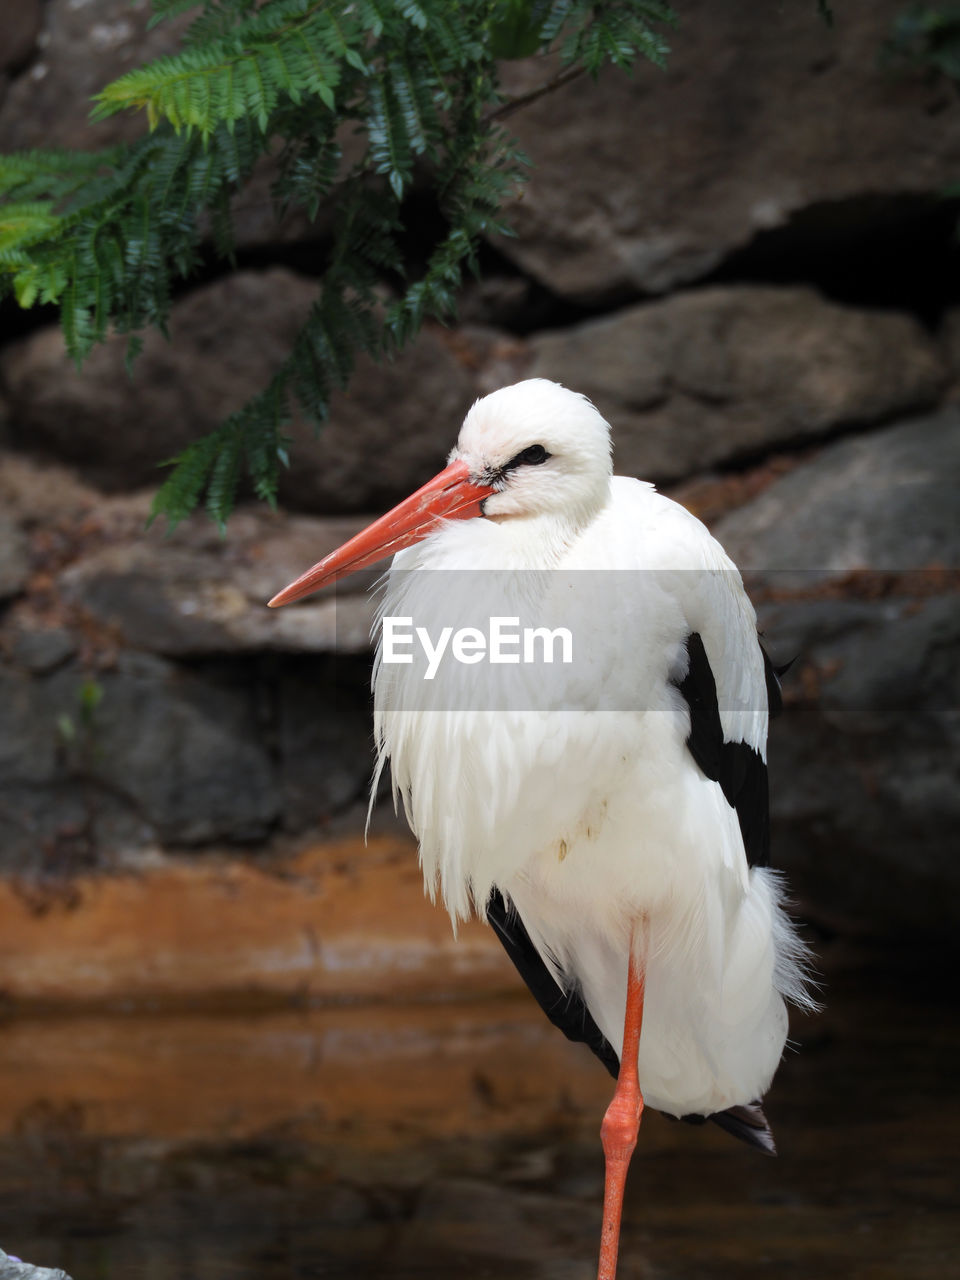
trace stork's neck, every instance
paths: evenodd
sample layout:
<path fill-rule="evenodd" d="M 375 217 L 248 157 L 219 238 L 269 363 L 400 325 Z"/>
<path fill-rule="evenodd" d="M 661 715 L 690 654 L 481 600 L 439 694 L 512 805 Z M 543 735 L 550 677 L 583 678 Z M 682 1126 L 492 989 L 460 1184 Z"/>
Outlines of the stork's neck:
<path fill-rule="evenodd" d="M 495 569 L 523 569 L 540 570 L 556 568 L 595 516 L 594 512 L 589 518 L 571 519 L 569 513 L 548 512 L 530 516 L 504 516 L 472 522 L 486 527 L 477 538 L 477 549 L 485 562 L 484 567 Z"/>
<path fill-rule="evenodd" d="M 553 568 L 595 519 L 609 500 L 609 480 L 601 491 L 590 500 L 569 504 L 557 509 L 529 514 L 504 514 L 489 516 L 475 523 L 495 526 L 499 534 L 490 540 L 490 548 L 498 547 L 506 563 L 490 567 L 545 569 Z"/>

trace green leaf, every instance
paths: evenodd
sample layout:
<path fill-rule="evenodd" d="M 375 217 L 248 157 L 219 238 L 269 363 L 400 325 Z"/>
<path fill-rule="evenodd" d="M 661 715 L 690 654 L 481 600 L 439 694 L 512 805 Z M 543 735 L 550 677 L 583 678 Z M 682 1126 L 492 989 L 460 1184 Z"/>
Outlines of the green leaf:
<path fill-rule="evenodd" d="M 14 287 L 16 300 L 21 308 L 28 309 L 33 306 L 39 296 L 40 286 L 35 268 L 29 267 L 27 269 L 18 273 L 14 279 Z"/>
<path fill-rule="evenodd" d="M 82 715 L 86 718 L 90 718 L 102 700 L 104 692 L 103 688 L 96 680 L 88 679 L 81 685 L 78 695 L 78 701 L 80 705 Z"/>
<path fill-rule="evenodd" d="M 544 22 L 550 6 L 546 3 L 538 3 L 534 0 L 501 0 L 495 5 L 490 25 L 490 51 L 496 59 L 522 59 L 533 55 L 541 45 Z"/>

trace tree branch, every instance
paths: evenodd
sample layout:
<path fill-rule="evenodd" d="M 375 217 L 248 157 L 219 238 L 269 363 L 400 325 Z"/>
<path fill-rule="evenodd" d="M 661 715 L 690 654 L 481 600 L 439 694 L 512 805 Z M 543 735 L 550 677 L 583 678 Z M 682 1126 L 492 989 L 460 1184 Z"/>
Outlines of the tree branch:
<path fill-rule="evenodd" d="M 570 83 L 584 74 L 586 69 L 582 66 L 574 66 L 565 69 L 533 89 L 508 100 L 489 113 L 484 120 L 486 124 L 505 119 L 548 94 Z"/>

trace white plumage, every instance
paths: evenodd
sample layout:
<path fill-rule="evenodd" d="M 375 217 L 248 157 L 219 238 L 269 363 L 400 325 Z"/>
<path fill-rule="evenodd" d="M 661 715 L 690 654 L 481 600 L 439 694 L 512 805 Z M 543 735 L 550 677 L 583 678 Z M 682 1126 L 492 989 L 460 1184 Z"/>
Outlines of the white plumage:
<path fill-rule="evenodd" d="M 497 888 L 515 907 L 538 950 L 564 989 L 578 988 L 605 1037 L 620 1056 L 631 932 L 638 918 L 646 921 L 646 999 L 639 1062 L 640 1086 L 647 1102 L 672 1114 L 710 1113 L 760 1098 L 771 1081 L 787 1037 L 785 998 L 805 1002 L 800 947 L 782 911 L 774 872 L 748 867 L 736 812 L 688 754 L 689 711 L 674 682 L 684 672 L 686 636 L 700 633 L 715 677 L 724 738 L 754 746 L 765 760 L 767 697 L 755 616 L 735 567 L 697 518 L 641 481 L 610 475 L 609 428 L 589 402 L 555 384 L 534 379 L 494 393 L 472 407 L 451 458 L 466 461 L 473 475 L 490 473 L 535 441 L 552 456 L 544 465 L 526 468 L 522 484 L 486 503 L 486 519 L 450 522 L 394 558 L 380 615 L 410 616 L 433 632 L 488 605 L 470 578 L 480 570 L 505 570 L 488 589 L 501 612 L 556 622 L 571 615 L 553 607 L 574 572 L 598 572 L 575 607 L 577 639 L 590 650 L 590 681 L 548 673 L 556 710 L 532 705 L 525 682 L 544 678 L 544 669 L 443 666 L 429 683 L 417 664 L 375 667 L 375 722 L 380 770 L 387 761 L 420 850 L 427 891 L 441 896 L 455 923 Z M 511 678 L 519 710 L 503 707 Z"/>
<path fill-rule="evenodd" d="M 609 427 L 585 397 L 536 378 L 497 391 L 472 406 L 446 470 L 275 596 L 271 604 L 286 604 L 389 554 L 395 553 L 381 604 L 374 678 L 378 777 L 387 764 L 419 846 L 427 892 L 441 897 L 455 925 L 473 911 L 486 916 L 547 1015 L 570 1036 L 585 1041 L 619 1081 L 601 1130 L 607 1167 L 598 1280 L 615 1277 L 624 1184 L 645 1101 L 677 1117 L 711 1116 L 736 1135 L 771 1153 L 772 1136 L 757 1102 L 771 1081 L 788 1035 L 785 999 L 807 1005 L 803 949 L 782 909 L 778 879 L 767 867 L 766 745 L 770 690 L 779 698 L 776 679 L 758 643 L 755 615 L 735 566 L 701 523 L 646 482 L 612 476 Z M 400 658 L 392 639 L 401 624 L 428 642 L 435 661 L 408 650 Z M 542 640 L 539 662 L 519 660 L 519 630 L 527 627 Z M 495 619 L 518 628 L 509 660 L 492 642 Z M 560 661 L 546 662 L 546 635 L 570 637 Z M 457 634 L 471 643 L 447 652 L 439 641 Z"/>

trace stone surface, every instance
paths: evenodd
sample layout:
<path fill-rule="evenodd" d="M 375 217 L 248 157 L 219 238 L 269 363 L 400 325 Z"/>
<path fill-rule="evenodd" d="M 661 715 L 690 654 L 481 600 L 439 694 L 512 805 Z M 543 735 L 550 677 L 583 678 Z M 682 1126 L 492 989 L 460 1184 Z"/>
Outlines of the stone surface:
<path fill-rule="evenodd" d="M 66 1273 L 59 1269 L 50 1269 L 36 1266 L 24 1262 L 18 1258 L 12 1257 L 0 1249 L 0 1280 L 70 1280 Z"/>
<path fill-rule="evenodd" d="M 291 831 L 309 830 L 352 805 L 365 811 L 375 759 L 373 741 L 369 657 L 352 663 L 332 654 L 284 661 L 277 684 L 277 751 L 280 762 L 284 826 Z"/>
<path fill-rule="evenodd" d="M 317 436 L 306 424 L 295 427 L 291 470 L 283 478 L 280 491 L 285 504 L 312 511 L 361 511 L 383 509 L 416 488 L 443 467 L 469 405 L 484 389 L 484 371 L 514 345 L 490 330 L 448 330 L 428 324 L 416 341 L 391 363 L 380 367 L 361 359 L 349 390 L 333 398 L 330 420 Z"/>
<path fill-rule="evenodd" d="M 939 336 L 946 364 L 951 375 L 950 399 L 954 401 L 960 400 L 960 308 L 950 308 L 943 316 L 939 331 Z"/>
<path fill-rule="evenodd" d="M 609 317 L 532 338 L 529 375 L 552 378 L 589 395 L 613 425 L 616 471 L 656 480 L 674 480 L 721 462 L 827 434 L 852 425 L 864 425 L 936 403 L 948 379 L 938 346 L 913 319 L 896 313 L 858 310 L 830 303 L 808 288 L 732 286 L 701 289 L 614 313 Z"/>
<path fill-rule="evenodd" d="M 772 726 L 770 747 L 773 856 L 813 916 L 879 934 L 891 929 L 946 931 L 960 882 L 951 834 L 960 822 L 960 522 L 956 500 L 960 471 L 960 410 L 953 409 L 828 446 L 718 523 L 714 531 L 741 566 L 748 566 L 764 639 L 776 663 L 795 661 L 785 678 L 786 713 Z"/>
<path fill-rule="evenodd" d="M 221 1005 L 229 999 L 289 999 L 426 998 L 517 989 L 518 981 L 494 935 L 478 923 L 464 928 L 455 940 L 446 913 L 426 902 L 415 847 L 409 838 L 373 836 L 366 846 L 358 838 L 312 846 L 297 855 L 252 865 L 235 858 L 157 859 L 110 876 L 79 876 L 65 894 L 54 884 L 0 881 L 5 926 L 0 939 L 0 988 L 7 1000 L 86 1004 L 115 1002 L 184 1004 L 201 1000 Z"/>
<path fill-rule="evenodd" d="M 314 602 L 275 612 L 265 606 L 271 595 L 357 529 L 357 520 L 290 517 L 262 507 L 237 511 L 225 539 L 201 515 L 185 522 L 170 536 L 144 526 L 150 495 L 104 497 L 53 469 L 13 456 L 0 469 L 0 497 L 16 537 L 29 539 L 38 565 L 0 626 L 0 867 L 63 876 L 158 842 L 189 844 L 262 840 L 275 829 L 295 831 L 322 823 L 365 798 L 372 768 L 368 655 L 373 602 L 366 592 L 377 570 L 358 577 L 358 594 L 331 590 Z M 85 689 L 96 702 L 84 711 Z"/>
<path fill-rule="evenodd" d="M 817 17 L 816 6 L 784 5 L 768 11 L 762 21 L 748 21 L 738 0 L 689 0 L 669 41 L 672 48 L 666 74 L 642 63 L 633 78 L 606 71 L 596 85 L 582 79 L 510 118 L 509 125 L 532 160 L 532 177 L 510 216 L 519 238 L 500 242 L 499 250 L 560 294 L 586 300 L 659 291 L 702 277 L 759 232 L 788 225 L 795 213 L 820 205 L 833 209 L 862 197 L 941 191 L 960 170 L 960 100 L 924 72 L 903 73 L 880 65 L 878 55 L 902 0 L 846 0 L 831 29 Z M 548 73 L 537 60 L 508 67 L 507 90 L 520 93 L 545 80 Z"/>
<path fill-rule="evenodd" d="M 375 603 L 363 591 L 371 575 L 344 590 L 330 591 L 293 608 L 270 610 L 265 603 L 273 594 L 360 528 L 358 521 L 277 518 L 264 511 L 237 514 L 226 539 L 213 536 L 211 526 L 200 518 L 180 530 L 172 542 L 153 530 L 84 557 L 65 570 L 58 581 L 65 601 L 114 633 L 122 644 L 169 656 L 270 652 L 367 653 Z"/>
<path fill-rule="evenodd" d="M 320 657 L 276 662 L 257 653 L 240 660 L 218 659 L 177 667 L 151 655 L 123 649 L 99 670 L 65 658 L 48 675 L 31 675 L 11 663 L 0 663 L 0 869 L 7 873 L 65 878 L 158 845 L 197 846 L 262 842 L 275 833 L 320 828 L 353 806 L 365 805 L 373 764 L 369 698 L 369 658 Z"/>
<path fill-rule="evenodd" d="M 102 495 L 82 483 L 75 474 L 62 465 L 40 464 L 17 453 L 4 450 L 0 455 L 0 510 L 21 529 L 34 534 L 45 534 L 65 520 L 80 524 L 102 503 Z M 148 511 L 148 504 L 143 503 L 137 517 L 141 527 Z"/>
<path fill-rule="evenodd" d="M 16 0 L 16 2 L 4 5 L 0 15 L 0 72 L 15 73 L 27 63 L 34 51 L 42 20 L 43 6 L 40 0 Z"/>
<path fill-rule="evenodd" d="M 30 572 L 29 550 L 26 539 L 20 529 L 7 514 L 0 512 L 0 602 L 19 593 L 25 584 Z"/>
<path fill-rule="evenodd" d="M 826 446 L 813 459 L 770 486 L 753 501 L 719 522 L 713 530 L 741 568 L 762 571 L 774 587 L 778 582 L 778 571 L 797 570 L 795 581 L 802 584 L 823 571 L 834 573 L 866 568 L 902 571 L 960 567 L 960 508 L 956 499 L 960 483 L 960 408 L 949 409 Z"/>
<path fill-rule="evenodd" d="M 274 768 L 260 733 L 256 690 L 241 673 L 226 670 L 202 675 L 167 667 L 156 659 L 131 654 L 120 657 L 117 671 L 102 674 L 103 699 L 97 713 L 102 748 L 91 763 L 94 778 L 121 790 L 156 828 L 162 841 L 177 844 L 208 843 L 215 839 L 263 840 L 276 820 L 278 807 Z"/>
<path fill-rule="evenodd" d="M 71 663 L 43 679 L 26 679 L 11 666 L 0 667 L 0 776 L 2 780 L 0 859 L 7 868 L 23 867 L 31 842 L 54 841 L 62 834 L 67 846 L 81 834 L 91 846 L 117 844 L 117 837 L 132 840 L 139 828 L 139 844 L 153 838 L 176 844 L 208 843 L 219 839 L 247 841 L 264 838 L 278 819 L 279 802 L 275 770 L 260 731 L 256 681 L 224 666 L 197 673 L 177 669 L 151 655 L 121 652 L 112 668 L 90 674 Z M 84 689 L 92 684 L 100 691 L 93 711 L 84 713 Z M 66 811 L 55 830 L 48 829 L 62 788 Z"/>
<path fill-rule="evenodd" d="M 12 644 L 12 655 L 15 662 L 36 674 L 44 674 L 54 669 L 73 657 L 77 650 L 77 639 L 68 629 L 61 627 L 35 627 L 20 625 L 16 630 Z"/>
<path fill-rule="evenodd" d="M 92 97 L 108 83 L 143 62 L 175 51 L 185 18 L 162 23 L 149 34 L 146 29 L 152 11 L 149 0 L 49 0 L 43 7 L 43 27 L 37 40 L 37 52 L 30 66 L 11 83 L 0 113 L 0 151 L 56 147 L 74 147 L 88 150 L 136 138 L 147 131 L 144 113 L 124 113 L 92 126 L 88 121 Z M 33 10 L 36 4 L 18 1 L 4 8 Z"/>
<path fill-rule="evenodd" d="M 186 295 L 172 310 L 169 343 L 155 331 L 148 334 L 131 380 L 124 369 L 126 341 L 118 338 L 96 348 L 79 374 L 66 356 L 58 328 L 43 329 L 2 352 L 0 367 L 10 400 L 12 441 L 19 447 L 74 464 L 90 481 L 112 490 L 159 483 L 158 465 L 260 392 L 287 355 L 316 295 L 316 283 L 279 268 L 264 272 L 243 272 Z M 334 397 L 330 421 L 318 433 L 301 420 L 293 423 L 293 468 L 281 478 L 281 494 L 287 505 L 314 511 L 364 511 L 383 506 L 417 486 L 442 466 L 466 410 L 477 394 L 483 363 L 498 356 L 497 334 L 480 330 L 453 335 L 429 325 L 416 342 L 388 366 L 360 360 L 350 391 Z"/>
<path fill-rule="evenodd" d="M 22 631 L 33 633 L 54 627 L 56 614 L 78 610 L 119 641 L 152 652 L 177 656 L 279 650 L 315 652 L 367 650 L 371 610 L 365 595 L 381 571 L 374 567 L 296 607 L 271 612 L 265 604 L 279 589 L 356 532 L 365 518 L 347 517 L 318 518 L 274 512 L 262 504 L 238 508 L 225 536 L 200 512 L 170 531 L 148 523 L 152 497 L 149 491 L 109 496 L 79 481 L 71 471 L 12 452 L 0 454 L 0 509 L 11 533 L 1 547 L 30 548 L 38 570 L 31 595 L 16 616 L 12 646 L 19 646 Z M 32 659 L 26 649 L 16 660 L 32 669 Z"/>
<path fill-rule="evenodd" d="M 892 597 L 871 602 L 851 600 L 775 603 L 760 608 L 760 624 L 775 659 L 797 659 L 785 682 L 787 705 L 783 720 L 772 727 L 770 748 L 773 857 L 812 916 L 879 937 L 892 930 L 950 934 L 960 879 L 951 835 L 960 821 L 960 593 L 937 598 Z"/>
<path fill-rule="evenodd" d="M 292 469 L 281 477 L 281 497 L 291 507 L 314 511 L 382 510 L 438 470 L 474 397 L 523 376 L 548 376 L 591 395 L 613 424 L 618 471 L 662 480 L 683 477 L 712 464 L 934 404 L 948 378 L 939 349 L 914 320 L 900 314 L 840 308 L 807 289 L 740 286 L 706 289 L 618 312 L 610 317 L 518 342 L 481 328 L 449 332 L 431 327 L 392 365 L 377 367 L 362 361 L 350 390 L 334 398 L 330 420 L 318 434 L 303 422 L 293 423 Z M 58 330 L 43 330 L 5 351 L 0 361 L 11 402 L 13 442 L 23 448 L 71 461 L 92 481 L 112 489 L 158 483 L 157 465 L 260 391 L 284 357 L 315 295 L 315 285 L 284 270 L 242 274 L 199 290 L 176 305 L 172 320 L 173 345 L 150 334 L 131 381 L 123 368 L 125 344 L 118 340 L 96 350 L 80 375 L 67 360 Z"/>
<path fill-rule="evenodd" d="M 241 273 L 187 295 L 175 306 L 170 325 L 171 342 L 155 331 L 149 332 L 131 379 L 125 371 L 126 339 L 118 338 L 95 348 L 81 373 L 67 357 L 58 327 L 43 329 L 4 351 L 0 364 L 10 400 L 11 434 L 16 444 L 79 466 L 84 476 L 105 487 L 126 489 L 160 482 L 159 465 L 200 435 L 208 431 L 262 389 L 285 358 L 316 294 L 315 284 L 280 269 L 259 273 Z"/>

